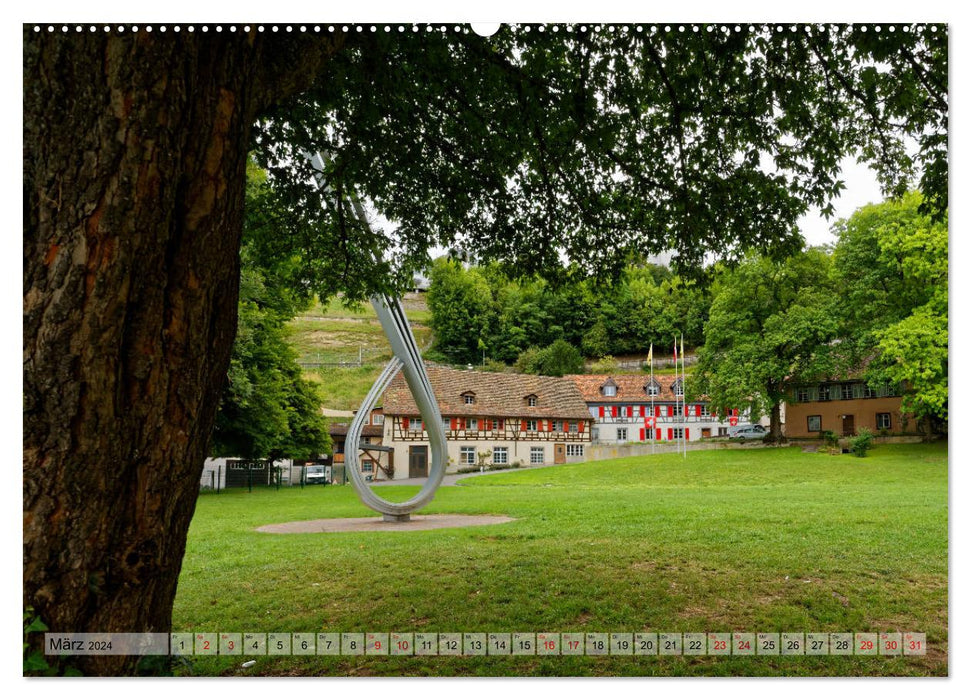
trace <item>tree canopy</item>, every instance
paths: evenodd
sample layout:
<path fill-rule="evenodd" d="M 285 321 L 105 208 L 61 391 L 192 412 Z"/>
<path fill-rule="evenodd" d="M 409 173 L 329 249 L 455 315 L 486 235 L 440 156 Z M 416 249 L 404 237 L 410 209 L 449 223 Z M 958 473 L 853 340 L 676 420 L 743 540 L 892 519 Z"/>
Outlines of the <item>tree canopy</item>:
<path fill-rule="evenodd" d="M 812 205 L 830 213 L 830 200 L 845 187 L 839 177 L 839 158 L 853 152 L 876 168 L 887 192 L 901 195 L 917 173 L 928 196 L 925 205 L 938 217 L 946 207 L 946 30 L 933 25 L 883 27 L 880 33 L 856 25 L 733 27 L 717 25 L 684 32 L 660 27 L 506 27 L 487 41 L 468 33 L 425 31 L 403 35 L 382 31 L 349 35 L 323 82 L 273 109 L 257 128 L 258 151 L 293 214 L 289 245 L 313 251 L 305 274 L 323 294 L 337 289 L 358 298 L 385 284 L 396 268 L 400 284 L 426 263 L 427 249 L 436 244 L 484 260 L 499 261 L 520 273 L 542 272 L 549 279 L 565 274 L 562 259 L 572 260 L 571 274 L 616 276 L 632 257 L 674 249 L 676 265 L 698 268 L 707 254 L 737 260 L 751 249 L 781 259 L 802 247 L 794 222 Z M 341 196 L 354 191 L 399 228 L 373 237 L 356 225 Z M 310 176 L 306 152 L 329 153 L 323 198 Z M 908 136 L 921 144 L 916 160 L 905 149 Z"/>
<path fill-rule="evenodd" d="M 821 370 L 819 352 L 837 333 L 837 323 L 833 312 L 836 299 L 830 278 L 831 257 L 821 249 L 810 249 L 778 262 L 765 257 L 754 257 L 720 276 L 705 331 L 705 343 L 700 352 L 694 392 L 707 394 L 715 407 L 747 407 L 755 417 L 767 415 L 771 416 L 771 433 L 777 438 L 781 436 L 780 405 L 786 397 L 787 379 L 816 375 Z"/>
<path fill-rule="evenodd" d="M 865 206 L 833 228 L 840 238 L 834 252 L 834 270 L 840 289 L 839 316 L 843 351 L 850 363 L 867 368 L 867 374 L 872 382 L 887 381 L 908 387 L 904 393 L 904 409 L 919 418 L 928 418 L 946 423 L 948 414 L 948 220 L 936 221 L 922 212 L 923 197 L 913 191 L 899 200 Z"/>

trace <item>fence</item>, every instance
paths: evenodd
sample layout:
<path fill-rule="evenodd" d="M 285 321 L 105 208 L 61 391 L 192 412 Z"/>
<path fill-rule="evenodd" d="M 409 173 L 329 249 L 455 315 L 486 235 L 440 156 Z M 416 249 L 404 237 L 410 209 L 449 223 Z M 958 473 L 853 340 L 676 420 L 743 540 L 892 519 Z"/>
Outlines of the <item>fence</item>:
<path fill-rule="evenodd" d="M 306 354 L 298 359 L 297 364 L 304 369 L 310 369 L 330 367 L 360 367 L 366 365 L 375 364 L 388 357 L 388 350 L 360 347 L 357 353 L 345 353 L 325 351 Z"/>
<path fill-rule="evenodd" d="M 307 486 L 346 483 L 346 475 L 343 465 L 274 465 L 264 460 L 208 460 L 200 478 L 200 490 L 217 493 L 229 489 L 245 489 L 251 493 L 254 488 L 275 489 L 290 487 L 303 488 Z"/>

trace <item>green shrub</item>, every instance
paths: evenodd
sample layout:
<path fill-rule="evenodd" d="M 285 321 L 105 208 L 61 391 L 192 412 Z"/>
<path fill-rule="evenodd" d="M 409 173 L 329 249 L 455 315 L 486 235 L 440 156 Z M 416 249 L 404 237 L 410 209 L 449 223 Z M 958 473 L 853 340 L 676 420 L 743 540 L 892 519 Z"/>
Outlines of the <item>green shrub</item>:
<path fill-rule="evenodd" d="M 865 457 L 872 445 L 873 435 L 869 429 L 864 427 L 859 429 L 856 436 L 850 441 L 851 449 L 854 455 L 858 457 Z"/>
<path fill-rule="evenodd" d="M 619 368 L 619 364 L 613 356 L 607 355 L 602 357 L 601 357 L 592 364 L 591 368 L 591 372 L 595 374 L 613 374 L 618 372 Z"/>

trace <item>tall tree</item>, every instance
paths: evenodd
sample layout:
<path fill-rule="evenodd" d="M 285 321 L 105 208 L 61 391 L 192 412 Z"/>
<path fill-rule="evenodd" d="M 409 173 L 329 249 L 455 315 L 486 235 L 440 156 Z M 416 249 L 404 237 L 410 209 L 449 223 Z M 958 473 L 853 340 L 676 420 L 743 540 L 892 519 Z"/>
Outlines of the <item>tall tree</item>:
<path fill-rule="evenodd" d="M 302 33 L 225 27 L 226 31 L 55 32 L 24 26 L 24 598 L 54 630 L 167 630 L 190 517 L 234 338 L 246 153 L 255 141 L 289 222 L 279 244 L 299 253 L 304 278 L 323 296 L 340 289 L 356 299 L 403 284 L 426 261 L 429 244 L 458 245 L 480 256 L 552 273 L 565 253 L 588 273 L 617 272 L 631 255 L 674 247 L 682 264 L 743 248 L 789 252 L 799 245 L 794 222 L 810 204 L 825 205 L 838 190 L 838 159 L 858 145 L 894 186 L 912 173 L 899 145 L 907 132 L 923 139 L 920 166 L 931 206 L 946 207 L 947 34 L 944 26 L 906 28 L 876 37 L 842 26 L 653 33 L 628 27 L 501 32 L 488 41 L 465 31 Z M 350 191 L 368 199 L 400 228 L 375 235 L 357 225 L 342 202 Z M 331 152 L 322 191 L 303 164 L 306 150 Z M 120 672 L 132 667 L 125 657 L 86 657 L 78 663 L 90 672 Z M 883 55 L 891 70 L 866 72 Z M 774 159 L 775 172 L 762 169 L 762 155 Z"/>
<path fill-rule="evenodd" d="M 911 192 L 899 200 L 865 206 L 833 228 L 840 238 L 834 252 L 834 271 L 842 302 L 840 308 L 842 346 L 853 350 L 846 355 L 852 364 L 867 363 L 867 375 L 873 382 L 888 381 L 906 386 L 902 408 L 920 419 L 930 419 L 946 430 L 948 398 L 948 219 L 936 222 L 922 212 L 923 198 L 918 192 Z"/>
<path fill-rule="evenodd" d="M 811 249 L 792 256 L 781 263 L 762 257 L 751 258 L 721 277 L 705 329 L 705 343 L 700 352 L 693 391 L 707 394 L 716 407 L 747 407 L 753 418 L 770 415 L 770 432 L 774 440 L 782 438 L 780 409 L 788 379 L 802 375 L 813 375 L 822 369 L 817 351 L 836 335 L 837 329 L 829 270 L 831 263 L 829 255 L 820 249 Z"/>

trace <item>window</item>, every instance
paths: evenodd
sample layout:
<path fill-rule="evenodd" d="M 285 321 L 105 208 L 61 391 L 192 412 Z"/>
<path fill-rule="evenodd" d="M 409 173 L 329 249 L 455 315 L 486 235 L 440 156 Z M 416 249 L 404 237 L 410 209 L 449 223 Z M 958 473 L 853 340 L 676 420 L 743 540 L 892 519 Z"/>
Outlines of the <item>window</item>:
<path fill-rule="evenodd" d="M 863 390 L 863 398 L 873 398 L 875 395 L 874 389 L 869 385 L 864 385 Z"/>
<path fill-rule="evenodd" d="M 572 422 L 572 420 L 569 424 L 569 432 L 574 433 L 580 432 L 579 431 L 578 422 Z"/>
<path fill-rule="evenodd" d="M 673 439 L 682 439 L 684 436 L 683 428 L 677 427 L 679 428 L 673 428 Z"/>
<path fill-rule="evenodd" d="M 472 431 L 478 431 L 479 427 L 478 426 L 478 420 L 479 419 L 475 418 L 468 419 L 467 430 Z"/>
<path fill-rule="evenodd" d="M 807 417 L 807 430 L 810 432 L 818 432 L 822 430 L 821 425 L 821 415 L 811 415 Z"/>
<path fill-rule="evenodd" d="M 566 447 L 566 457 L 582 457 L 584 453 L 584 446 L 577 444 L 568 444 Z"/>
<path fill-rule="evenodd" d="M 371 444 L 372 438 L 367 436 L 365 436 L 361 438 L 361 442 L 364 444 Z"/>
<path fill-rule="evenodd" d="M 534 418 L 526 421 L 526 426 L 527 431 L 537 431 L 537 422 Z"/>
<path fill-rule="evenodd" d="M 530 448 L 530 464 L 545 464 L 545 448 L 540 446 L 534 446 Z"/>
<path fill-rule="evenodd" d="M 495 447 L 493 450 L 493 456 L 492 454 L 494 464 L 508 464 L 508 449 L 505 447 Z"/>
<path fill-rule="evenodd" d="M 628 437 L 628 428 L 617 428 L 617 437 L 618 441 L 627 441 Z"/>
<path fill-rule="evenodd" d="M 605 396 L 612 397 L 616 396 L 617 387 L 614 385 L 605 385 L 603 388 L 603 393 Z"/>
<path fill-rule="evenodd" d="M 711 415 L 710 407 L 706 404 L 702 404 L 700 410 L 700 415 L 703 417 L 710 417 Z"/>
<path fill-rule="evenodd" d="M 459 460 L 460 464 L 473 465 L 476 463 L 476 454 L 474 446 L 462 446 L 460 449 L 460 458 Z"/>
<path fill-rule="evenodd" d="M 447 432 L 451 430 L 451 420 L 448 418 L 443 417 L 442 420 L 443 429 Z"/>
<path fill-rule="evenodd" d="M 529 395 L 526 399 L 527 406 L 533 407 L 537 406 L 538 402 L 538 398 L 534 395 Z"/>
<path fill-rule="evenodd" d="M 848 400 L 853 398 L 853 393 L 852 384 L 842 384 L 840 388 L 841 392 L 841 399 Z"/>
<path fill-rule="evenodd" d="M 645 386 L 645 390 L 648 396 L 658 396 L 660 392 L 660 387 L 656 382 L 652 382 Z"/>
<path fill-rule="evenodd" d="M 818 389 L 819 397 L 818 401 L 830 401 L 830 385 L 820 385 Z"/>
<path fill-rule="evenodd" d="M 368 474 L 373 473 L 374 469 L 374 464 L 372 460 L 364 460 L 361 467 L 362 473 Z"/>
<path fill-rule="evenodd" d="M 876 416 L 877 422 L 876 420 L 878 430 L 891 430 L 891 413 L 877 413 Z"/>
<path fill-rule="evenodd" d="M 726 427 L 718 427 L 717 434 L 718 437 L 724 437 L 728 435 L 728 428 Z"/>
<path fill-rule="evenodd" d="M 475 395 L 467 393 L 468 394 L 463 394 L 463 400 L 466 405 L 471 405 L 475 403 Z"/>
<path fill-rule="evenodd" d="M 384 421 L 384 414 L 372 414 L 372 423 L 375 425 L 383 425 Z"/>
<path fill-rule="evenodd" d="M 675 395 L 675 396 L 682 397 L 684 392 L 683 391 L 683 386 L 682 382 L 679 378 L 673 385 L 672 383 L 672 389 Z"/>
<path fill-rule="evenodd" d="M 799 387 L 796 391 L 796 401 L 802 403 L 810 401 L 809 391 L 808 387 Z"/>

